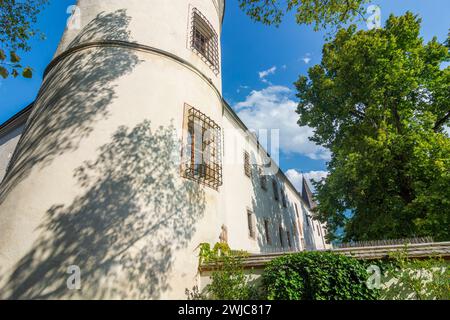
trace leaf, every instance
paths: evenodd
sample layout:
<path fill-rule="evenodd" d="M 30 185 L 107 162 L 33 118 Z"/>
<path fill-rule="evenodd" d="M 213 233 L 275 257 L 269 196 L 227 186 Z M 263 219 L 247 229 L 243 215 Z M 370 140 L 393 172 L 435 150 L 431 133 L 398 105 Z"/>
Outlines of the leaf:
<path fill-rule="evenodd" d="M 3 50 L 1 48 L 0 51 L 0 60 L 5 60 L 6 58 L 6 56 Z"/>
<path fill-rule="evenodd" d="M 15 69 L 13 69 L 12 74 L 12 75 L 15 79 L 19 74 L 17 70 Z"/>
<path fill-rule="evenodd" d="M 22 76 L 26 78 L 32 78 L 32 69 L 29 67 L 28 67 L 24 69 L 22 73 Z"/>
<path fill-rule="evenodd" d="M 0 66 L 0 76 L 1 76 L 5 79 L 7 78 L 9 73 L 7 69 L 3 67 Z"/>
<path fill-rule="evenodd" d="M 11 51 L 10 54 L 10 60 L 12 63 L 16 63 L 20 61 L 20 58 L 15 52 Z"/>

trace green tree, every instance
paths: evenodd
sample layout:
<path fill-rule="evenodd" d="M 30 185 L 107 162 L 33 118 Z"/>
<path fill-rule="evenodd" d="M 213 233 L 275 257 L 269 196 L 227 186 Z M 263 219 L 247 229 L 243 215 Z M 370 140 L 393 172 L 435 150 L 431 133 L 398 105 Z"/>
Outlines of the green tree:
<path fill-rule="evenodd" d="M 39 33 L 33 26 L 37 20 L 37 16 L 49 0 L 0 0 L 0 76 L 4 78 L 10 76 L 17 77 L 20 73 L 27 78 L 32 78 L 32 71 L 31 67 L 23 67 L 19 55 L 20 52 L 26 52 L 31 50 L 29 43 L 30 39 Z"/>
<path fill-rule="evenodd" d="M 285 13 L 295 10 L 296 22 L 300 24 L 314 25 L 315 30 L 328 27 L 337 27 L 350 21 L 352 21 L 356 18 L 363 18 L 363 5 L 369 2 L 369 0 L 239 0 L 240 7 L 255 21 L 261 22 L 268 25 L 278 25 L 281 21 Z"/>
<path fill-rule="evenodd" d="M 321 64 L 309 68 L 308 77 L 301 76 L 296 84 L 300 101 L 297 111 L 300 115 L 299 126 L 308 125 L 316 130 L 311 140 L 332 150 L 332 158 L 328 165 L 330 175 L 320 183 L 316 183 L 318 204 L 316 216 L 327 224 L 335 238 L 337 228 L 344 227 L 344 241 L 421 236 L 431 236 L 438 240 L 450 240 L 450 140 L 443 127 L 449 124 L 450 110 L 450 68 L 442 68 L 442 63 L 449 60 L 449 46 L 439 43 L 436 38 L 425 44 L 419 35 L 421 19 L 409 12 L 400 17 L 390 16 L 384 28 L 370 31 L 357 31 L 355 26 L 340 30 L 332 41 L 324 46 Z"/>

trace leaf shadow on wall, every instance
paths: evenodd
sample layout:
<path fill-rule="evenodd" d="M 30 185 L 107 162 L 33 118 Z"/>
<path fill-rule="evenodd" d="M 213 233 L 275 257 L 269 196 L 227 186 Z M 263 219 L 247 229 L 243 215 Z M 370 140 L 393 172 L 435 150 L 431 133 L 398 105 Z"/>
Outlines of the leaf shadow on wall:
<path fill-rule="evenodd" d="M 286 196 L 286 206 L 283 206 L 281 193 L 282 189 L 282 185 L 277 180 L 277 186 L 278 200 L 275 199 L 272 181 L 279 175 L 270 172 L 269 166 L 265 170 L 257 164 L 256 156 L 252 151 L 251 156 L 252 162 L 251 181 L 253 189 L 252 206 L 252 211 L 255 215 L 257 232 L 256 233 L 256 241 L 260 252 L 265 253 L 300 251 L 301 249 L 300 245 L 302 235 L 308 236 L 309 234 L 308 230 L 302 229 L 302 234 L 298 230 L 301 225 L 300 217 L 297 217 L 294 203 Z M 265 177 L 265 188 L 262 187 L 261 174 L 267 170 Z M 290 232 L 291 246 L 289 247 L 288 243 L 287 232 Z M 268 223 L 268 238 L 265 226 L 265 219 Z M 279 230 L 282 225 L 282 231 L 281 236 Z"/>
<path fill-rule="evenodd" d="M 116 80 L 132 71 L 140 62 L 134 51 L 115 47 L 95 47 L 74 52 L 56 63 L 46 76 L 37 97 L 32 113 L 29 118 L 24 132 L 14 153 L 6 174 L 0 186 L 0 205 L 15 186 L 25 179 L 33 168 L 41 168 L 47 166 L 57 157 L 63 154 L 77 149 L 81 141 L 90 135 L 96 122 L 108 117 L 108 107 L 116 98 Z M 74 46 L 99 34 L 104 38 L 131 41 L 128 29 L 131 19 L 123 9 L 110 13 L 101 13 L 81 30 L 78 35 L 68 47 Z"/>
<path fill-rule="evenodd" d="M 205 195 L 200 186 L 192 181 L 180 179 L 178 167 L 172 160 L 180 148 L 174 136 L 174 126 L 151 129 L 150 121 L 145 121 L 130 129 L 121 126 L 113 136 L 111 141 L 101 147 L 96 160 L 84 163 L 74 174 L 85 191 L 69 205 L 55 205 L 48 210 L 45 221 L 40 226 L 40 238 L 35 242 L 32 250 L 18 263 L 2 291 L 7 299 L 48 299 L 69 298 L 106 299 L 110 298 L 157 299 L 169 288 L 168 279 L 175 254 L 178 249 L 185 248 L 196 231 L 196 222 L 203 217 L 205 206 Z M 72 265 L 78 266 L 81 271 L 81 290 L 69 290 L 66 283 L 69 276 L 66 269 Z"/>

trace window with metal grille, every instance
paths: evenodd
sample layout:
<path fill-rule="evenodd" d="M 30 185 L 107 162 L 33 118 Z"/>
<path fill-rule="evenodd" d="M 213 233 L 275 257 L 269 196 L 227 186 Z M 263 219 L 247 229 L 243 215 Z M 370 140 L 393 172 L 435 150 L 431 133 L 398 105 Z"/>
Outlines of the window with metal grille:
<path fill-rule="evenodd" d="M 267 244 L 271 244 L 270 232 L 269 225 L 269 221 L 270 220 L 266 219 L 264 221 L 264 227 L 266 239 Z"/>
<path fill-rule="evenodd" d="M 263 190 L 267 190 L 267 179 L 265 174 L 263 174 L 263 171 L 260 167 L 258 170 L 260 179 L 260 183 L 261 187 Z"/>
<path fill-rule="evenodd" d="M 192 9 L 191 36 L 191 49 L 200 56 L 205 63 L 207 63 L 216 75 L 220 72 L 219 69 L 219 57 L 218 36 L 210 22 L 206 18 L 197 8 Z"/>
<path fill-rule="evenodd" d="M 190 179 L 198 182 L 217 190 L 222 184 L 221 144 L 221 129 L 213 120 L 198 110 L 188 105 L 185 105 L 185 123 L 187 127 L 187 136 L 185 150 L 183 160 L 183 176 Z"/>
<path fill-rule="evenodd" d="M 283 229 L 281 225 L 279 227 L 279 238 L 281 247 L 284 247 L 283 234 Z"/>
<path fill-rule="evenodd" d="M 249 237 L 253 239 L 256 239 L 256 220 L 255 216 L 251 210 L 247 210 L 247 217 L 248 225 Z"/>
<path fill-rule="evenodd" d="M 278 185 L 275 179 L 273 179 L 272 182 L 273 189 L 274 195 L 275 200 L 278 201 L 279 201 L 278 186 Z"/>
<path fill-rule="evenodd" d="M 246 150 L 244 153 L 244 170 L 246 176 L 251 177 L 251 173 L 250 156 L 249 154 Z"/>

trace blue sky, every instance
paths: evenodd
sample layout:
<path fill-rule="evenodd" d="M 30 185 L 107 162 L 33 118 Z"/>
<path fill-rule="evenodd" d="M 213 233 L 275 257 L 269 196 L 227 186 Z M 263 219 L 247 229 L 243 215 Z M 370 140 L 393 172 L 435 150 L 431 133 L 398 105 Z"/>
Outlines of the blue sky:
<path fill-rule="evenodd" d="M 296 25 L 292 15 L 286 16 L 280 27 L 269 27 L 251 21 L 238 7 L 237 0 L 227 0 L 227 8 L 222 35 L 223 96 L 250 127 L 280 128 L 280 143 L 281 149 L 280 166 L 297 185 L 300 180 L 300 172 L 312 172 L 309 177 L 321 176 L 326 169 L 327 152 L 307 140 L 312 131 L 308 128 L 301 128 L 295 125 L 297 116 L 294 112 L 296 104 L 293 83 L 301 74 L 306 74 L 309 67 L 320 62 L 324 36 L 323 32 L 314 32 L 312 27 Z M 44 41 L 36 40 L 32 42 L 32 52 L 22 55 L 24 64 L 31 65 L 34 69 L 34 79 L 12 78 L 0 81 L 0 123 L 2 123 L 35 99 L 41 83 L 43 70 L 52 59 L 68 18 L 67 7 L 75 3 L 75 0 L 50 0 L 50 4 L 41 15 L 38 26 L 48 39 Z M 426 41 L 436 35 L 440 41 L 445 41 L 450 24 L 450 0 L 383 0 L 372 2 L 380 6 L 383 21 L 392 13 L 399 15 L 409 10 L 420 15 L 422 19 L 422 35 Z"/>

